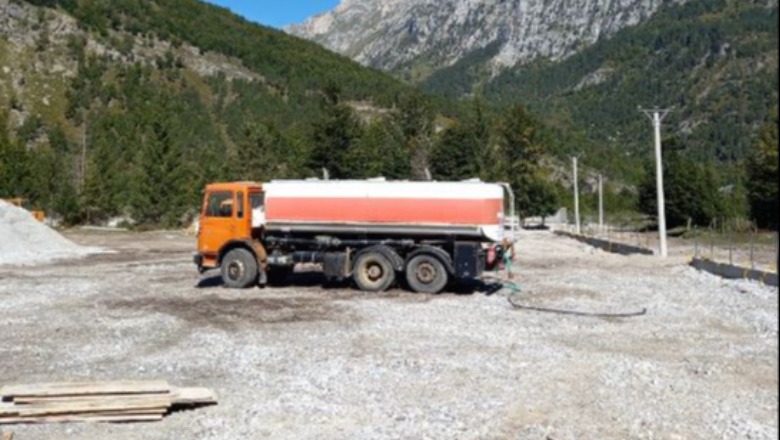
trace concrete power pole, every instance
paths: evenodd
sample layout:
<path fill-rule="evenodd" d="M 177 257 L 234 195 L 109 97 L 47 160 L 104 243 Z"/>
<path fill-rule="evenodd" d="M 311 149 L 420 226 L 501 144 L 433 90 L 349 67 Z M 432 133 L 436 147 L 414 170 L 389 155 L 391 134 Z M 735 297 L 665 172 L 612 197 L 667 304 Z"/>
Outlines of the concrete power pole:
<path fill-rule="evenodd" d="M 660 245 L 660 256 L 664 258 L 668 256 L 666 227 L 665 206 L 665 200 L 663 178 L 662 147 L 661 134 L 661 125 L 666 116 L 670 113 L 671 109 L 641 109 L 639 110 L 651 119 L 654 129 L 655 152 L 656 160 L 657 196 L 658 214 L 659 237 Z"/>
<path fill-rule="evenodd" d="M 578 160 L 579 156 L 572 156 L 573 168 L 574 195 L 575 213 L 576 234 L 581 234 L 581 227 L 579 207 L 579 202 L 578 179 Z"/>
<path fill-rule="evenodd" d="M 599 217 L 599 231 L 603 233 L 604 225 L 604 210 L 603 187 L 603 175 L 599 173 L 598 181 L 598 185 L 599 197 L 598 201 Z"/>

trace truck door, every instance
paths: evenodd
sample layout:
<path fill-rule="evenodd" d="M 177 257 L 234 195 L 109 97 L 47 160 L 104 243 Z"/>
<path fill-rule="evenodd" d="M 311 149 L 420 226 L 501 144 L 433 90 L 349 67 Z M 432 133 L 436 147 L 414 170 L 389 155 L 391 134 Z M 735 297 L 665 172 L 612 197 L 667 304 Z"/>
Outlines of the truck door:
<path fill-rule="evenodd" d="M 200 222 L 199 251 L 206 257 L 216 258 L 217 254 L 224 244 L 231 240 L 236 238 L 238 226 L 238 222 L 235 218 L 237 205 L 233 191 L 223 190 L 216 190 L 206 194 Z"/>

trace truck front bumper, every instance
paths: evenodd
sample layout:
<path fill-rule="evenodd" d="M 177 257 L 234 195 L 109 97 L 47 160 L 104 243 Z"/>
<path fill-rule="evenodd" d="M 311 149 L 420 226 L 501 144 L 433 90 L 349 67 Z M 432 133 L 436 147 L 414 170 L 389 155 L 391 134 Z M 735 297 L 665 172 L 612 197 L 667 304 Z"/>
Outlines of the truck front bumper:
<path fill-rule="evenodd" d="M 204 258 L 202 254 L 198 253 L 197 253 L 193 255 L 193 261 L 194 263 L 197 267 L 199 272 L 201 273 L 205 272 L 203 265 Z"/>

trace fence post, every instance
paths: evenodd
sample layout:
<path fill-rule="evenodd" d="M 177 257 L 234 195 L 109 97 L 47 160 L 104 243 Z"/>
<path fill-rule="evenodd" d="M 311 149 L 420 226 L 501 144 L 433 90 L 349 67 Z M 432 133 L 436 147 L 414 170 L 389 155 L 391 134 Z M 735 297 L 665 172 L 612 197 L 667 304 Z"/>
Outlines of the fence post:
<path fill-rule="evenodd" d="M 755 231 L 753 227 L 751 227 L 750 230 L 750 260 L 751 270 L 755 270 L 756 268 L 754 256 L 755 252 Z"/>
<path fill-rule="evenodd" d="M 733 232 L 729 231 L 727 236 L 728 238 L 729 258 L 729 264 L 733 266 L 733 259 L 734 241 Z"/>
<path fill-rule="evenodd" d="M 730 249 L 730 239 L 726 229 L 726 220 L 722 218 L 721 225 L 721 240 L 725 240 L 726 244 L 726 247 Z"/>
<path fill-rule="evenodd" d="M 711 223 L 709 228 L 710 248 L 710 260 L 714 262 L 714 228 L 712 223 Z"/>

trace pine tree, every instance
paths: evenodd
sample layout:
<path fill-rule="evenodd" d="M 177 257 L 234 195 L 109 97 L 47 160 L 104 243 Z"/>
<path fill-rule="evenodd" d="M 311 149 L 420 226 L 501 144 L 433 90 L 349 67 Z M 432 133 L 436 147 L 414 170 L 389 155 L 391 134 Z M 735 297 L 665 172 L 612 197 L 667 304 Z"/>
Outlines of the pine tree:
<path fill-rule="evenodd" d="M 186 166 L 182 160 L 182 150 L 170 135 L 170 128 L 162 123 L 155 123 L 147 133 L 146 140 L 139 153 L 135 196 L 132 202 L 134 218 L 137 222 L 173 226 L 180 223 L 181 217 L 188 208 L 186 201 L 188 190 L 187 179 L 189 174 Z"/>
<path fill-rule="evenodd" d="M 0 111 L 0 197 L 24 197 L 28 195 L 29 191 L 29 178 L 30 174 L 29 165 L 30 158 L 24 147 L 14 140 L 11 139 L 8 132 L 7 117 L 5 111 Z"/>
<path fill-rule="evenodd" d="M 675 137 L 664 141 L 663 163 L 664 169 L 664 186 L 666 221 L 670 227 L 674 227 L 686 225 L 690 219 L 693 224 L 702 226 L 707 225 L 715 218 L 720 216 L 722 209 L 721 197 L 718 192 L 719 186 L 714 173 L 709 167 L 695 161 L 684 151 L 683 147 Z M 645 178 L 640 186 L 639 207 L 642 212 L 652 217 L 657 217 L 657 197 L 655 163 L 647 160 Z"/>
<path fill-rule="evenodd" d="M 480 176 L 480 158 L 478 154 L 479 147 L 475 134 L 468 125 L 456 122 L 453 126 L 444 131 L 437 142 L 432 155 L 432 172 L 438 178 L 446 180 L 461 180 Z"/>
<path fill-rule="evenodd" d="M 755 143 L 754 149 L 746 164 L 748 178 L 747 183 L 748 196 L 751 215 L 760 227 L 778 230 L 778 211 L 780 207 L 778 202 L 778 113 L 775 109 L 770 121 L 764 127 Z"/>
<path fill-rule="evenodd" d="M 536 141 L 536 124 L 522 106 L 511 107 L 501 122 L 499 130 L 499 137 L 498 160 L 496 170 L 499 178 L 510 183 L 514 191 L 519 211 L 521 217 L 550 215 L 555 212 L 556 197 L 555 192 L 544 177 L 540 161 L 544 151 L 543 146 Z"/>
<path fill-rule="evenodd" d="M 415 180 L 426 180 L 426 170 L 430 168 L 430 158 L 433 142 L 435 114 L 431 105 L 425 96 L 418 92 L 414 92 L 403 96 L 398 103 L 398 108 L 394 113 L 394 118 L 403 136 L 405 146 L 410 159 L 411 177 Z"/>
<path fill-rule="evenodd" d="M 323 94 L 321 118 L 313 124 L 313 133 L 312 137 L 313 149 L 309 161 L 309 168 L 318 175 L 322 168 L 327 170 L 331 178 L 338 179 L 349 178 L 352 171 L 347 164 L 347 156 L 349 151 L 362 135 L 362 128 L 352 108 L 345 103 L 341 102 L 339 88 L 329 87 Z"/>
<path fill-rule="evenodd" d="M 484 104 L 479 98 L 471 102 L 472 109 L 469 113 L 443 132 L 439 137 L 432 154 L 432 169 L 435 175 L 447 179 L 457 179 L 480 178 L 491 181 L 494 157 L 490 148 L 490 124 L 485 113 Z"/>

